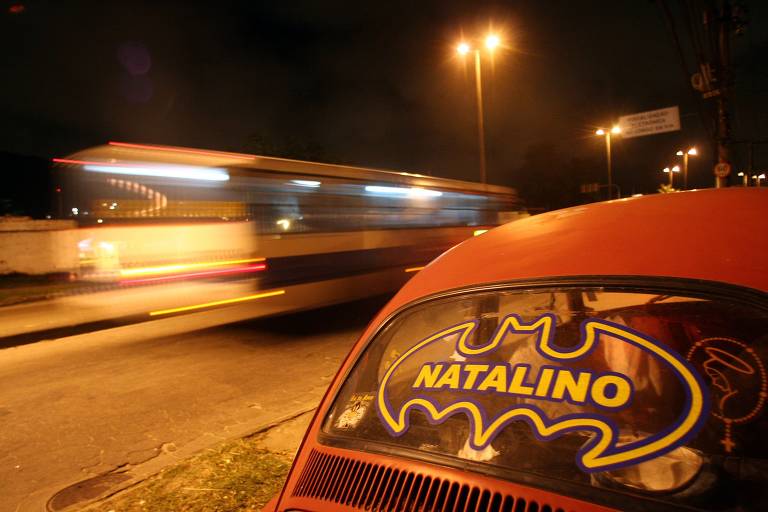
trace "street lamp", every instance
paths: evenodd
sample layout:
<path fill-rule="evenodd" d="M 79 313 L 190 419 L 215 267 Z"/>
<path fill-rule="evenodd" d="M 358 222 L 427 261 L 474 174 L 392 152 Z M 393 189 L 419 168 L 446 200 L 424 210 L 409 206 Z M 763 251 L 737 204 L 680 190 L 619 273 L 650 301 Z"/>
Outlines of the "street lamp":
<path fill-rule="evenodd" d="M 692 147 L 686 151 L 680 150 L 677 151 L 676 155 L 683 156 L 683 181 L 684 179 L 683 187 L 684 191 L 687 187 L 688 160 L 689 155 L 695 156 L 698 154 L 695 147 Z"/>
<path fill-rule="evenodd" d="M 485 45 L 487 49 L 491 51 L 495 50 L 495 48 L 499 46 L 500 42 L 500 38 L 496 35 L 494 34 L 490 34 L 486 37 L 485 41 Z"/>
<path fill-rule="evenodd" d="M 663 169 L 663 172 L 669 174 L 669 184 L 670 188 L 673 188 L 673 178 L 675 173 L 679 173 L 681 171 L 680 170 L 679 166 L 674 166 L 671 168 L 667 167 Z"/>
<path fill-rule="evenodd" d="M 612 199 L 612 176 L 611 153 L 611 135 L 617 135 L 621 133 L 621 129 L 618 125 L 614 125 L 610 130 L 605 130 L 600 128 L 594 133 L 598 136 L 604 136 L 606 144 L 607 169 L 608 173 L 608 199 Z"/>
<path fill-rule="evenodd" d="M 739 172 L 737 176 L 742 177 L 742 185 L 745 187 L 749 186 L 748 185 L 748 178 L 749 178 L 748 174 L 743 172 Z"/>
<path fill-rule="evenodd" d="M 765 179 L 766 178 L 766 174 L 764 173 L 759 174 L 761 175 L 754 175 L 753 174 L 752 179 L 756 180 L 756 186 L 759 187 L 761 186 L 761 181 Z"/>
<path fill-rule="evenodd" d="M 480 48 L 473 48 L 469 43 L 462 41 L 457 45 L 456 50 L 459 55 L 464 56 L 471 51 L 474 51 L 475 63 L 475 71 L 476 91 L 477 111 L 478 141 L 480 157 L 480 176 L 482 184 L 487 182 L 484 129 L 483 101 L 482 94 L 481 65 Z M 484 46 L 489 52 L 493 52 L 501 43 L 499 36 L 495 34 L 488 34 L 484 41 Z"/>

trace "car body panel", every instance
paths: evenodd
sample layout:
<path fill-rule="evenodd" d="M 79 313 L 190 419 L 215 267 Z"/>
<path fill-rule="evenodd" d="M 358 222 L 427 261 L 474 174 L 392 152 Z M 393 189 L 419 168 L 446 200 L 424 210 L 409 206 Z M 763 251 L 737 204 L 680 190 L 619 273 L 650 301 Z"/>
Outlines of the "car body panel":
<path fill-rule="evenodd" d="M 396 475 L 411 474 L 411 487 L 416 477 L 458 482 L 459 488 L 486 490 L 522 498 L 520 510 L 609 510 L 605 506 L 570 496 L 538 488 L 533 480 L 530 487 L 484 474 L 476 469 L 466 471 L 414 458 L 402 458 L 321 443 L 322 423 L 347 375 L 368 343 L 398 312 L 431 298 L 458 290 L 492 287 L 501 283 L 535 284 L 542 282 L 608 283 L 623 278 L 663 282 L 668 278 L 681 280 L 682 286 L 713 283 L 763 294 L 768 290 L 768 238 L 760 228 L 760 221 L 768 218 L 768 191 L 752 189 L 695 191 L 619 200 L 576 207 L 544 214 L 505 225 L 454 247 L 414 276 L 371 322 L 344 362 L 321 403 L 302 444 L 276 510 L 344 510 L 349 504 L 341 486 L 357 485 L 363 476 L 333 477 L 307 492 L 306 485 L 309 480 L 368 464 L 391 470 L 389 485 L 406 494 L 405 483 L 397 484 Z M 409 509 L 394 497 L 382 505 L 384 510 Z M 471 503 L 466 498 L 462 506 L 470 510 L 480 510 L 477 500 Z M 326 461 L 318 466 L 319 457 Z"/>

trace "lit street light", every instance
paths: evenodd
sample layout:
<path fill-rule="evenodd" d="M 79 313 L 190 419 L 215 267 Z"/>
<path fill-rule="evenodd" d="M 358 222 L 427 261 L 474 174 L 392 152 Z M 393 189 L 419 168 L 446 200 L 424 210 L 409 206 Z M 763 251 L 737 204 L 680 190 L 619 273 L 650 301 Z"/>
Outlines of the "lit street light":
<path fill-rule="evenodd" d="M 749 186 L 748 185 L 748 178 L 749 178 L 748 174 L 743 172 L 739 172 L 737 176 L 742 177 L 742 185 L 745 187 Z"/>
<path fill-rule="evenodd" d="M 475 63 L 475 72 L 477 111 L 478 139 L 480 158 L 480 177 L 482 183 L 486 183 L 487 179 L 484 131 L 484 122 L 481 73 L 481 60 L 480 49 L 471 47 L 469 43 L 465 42 L 461 42 L 456 48 L 458 54 L 464 56 L 471 51 L 474 51 Z M 500 38 L 494 34 L 490 34 L 485 38 L 484 45 L 489 52 L 493 52 L 500 44 Z"/>
<path fill-rule="evenodd" d="M 687 188 L 688 161 L 689 155 L 695 156 L 698 154 L 695 147 L 691 147 L 691 148 L 684 152 L 683 150 L 678 150 L 676 154 L 678 156 L 683 156 L 683 189 L 686 190 Z"/>
<path fill-rule="evenodd" d="M 621 129 L 618 125 L 614 125 L 610 130 L 599 129 L 594 133 L 598 136 L 604 136 L 606 144 L 607 169 L 608 173 L 608 200 L 612 199 L 612 174 L 611 151 L 611 134 L 617 135 L 621 133 Z"/>
<path fill-rule="evenodd" d="M 669 167 L 664 168 L 662 172 L 670 174 L 669 175 L 669 184 L 670 188 L 673 188 L 673 178 L 675 173 L 679 173 L 681 171 L 680 170 L 679 166 L 675 166 L 670 169 Z"/>
<path fill-rule="evenodd" d="M 761 186 L 761 181 L 765 179 L 766 178 L 766 174 L 764 173 L 759 174 L 761 175 L 754 175 L 753 174 L 752 179 L 756 180 L 756 186 L 759 187 Z"/>

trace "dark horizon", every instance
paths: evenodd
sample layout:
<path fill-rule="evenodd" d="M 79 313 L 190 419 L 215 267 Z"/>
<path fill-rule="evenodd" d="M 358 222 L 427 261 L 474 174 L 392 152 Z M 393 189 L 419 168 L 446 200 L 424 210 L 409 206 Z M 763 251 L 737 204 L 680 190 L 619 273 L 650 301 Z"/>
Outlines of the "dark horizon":
<path fill-rule="evenodd" d="M 238 151 L 416 172 L 466 180 L 479 179 L 473 72 L 469 65 L 461 65 L 453 50 L 461 35 L 483 34 L 490 26 L 501 34 L 507 49 L 499 53 L 492 67 L 485 61 L 484 88 L 489 182 L 537 191 L 546 208 L 572 203 L 575 195 L 551 189 L 552 182 L 578 188 L 579 184 L 606 180 L 603 142 L 593 131 L 627 114 L 679 105 L 682 131 L 618 141 L 613 144 L 614 178 L 624 194 L 653 192 L 666 179 L 660 169 L 676 161 L 674 150 L 696 144 L 701 154 L 691 161 L 689 181 L 692 187 L 712 187 L 713 144 L 699 113 L 700 106 L 685 80 L 659 5 L 654 2 L 623 3 L 607 2 L 440 2 L 360 5 L 349 3 L 254 4 L 250 2 L 135 4 L 126 2 L 66 5 L 32 1 L 7 3 L 2 14 L 4 53 L 0 60 L 6 78 L 0 86 L 0 111 L 4 121 L 0 151 L 49 158 L 115 140 Z M 733 123 L 734 139 L 766 139 L 765 71 L 758 67 L 758 56 L 766 46 L 765 5 L 749 1 L 750 23 L 744 35 L 734 39 L 733 56 L 737 74 Z M 746 165 L 746 146 L 733 146 L 736 171 Z M 755 166 L 768 166 L 768 149 L 756 145 Z M 21 12 L 12 12 L 12 5 L 23 5 Z"/>

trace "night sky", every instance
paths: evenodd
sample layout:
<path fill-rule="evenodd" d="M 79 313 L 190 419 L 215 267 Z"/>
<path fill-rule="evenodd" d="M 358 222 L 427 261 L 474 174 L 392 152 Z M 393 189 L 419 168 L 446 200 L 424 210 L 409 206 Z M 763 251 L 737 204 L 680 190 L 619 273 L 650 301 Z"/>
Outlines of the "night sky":
<path fill-rule="evenodd" d="M 712 186 L 712 149 L 693 94 L 685 80 L 659 5 L 652 1 L 453 1 L 333 2 L 329 1 L 89 2 L 1 2 L 0 152 L 49 158 L 113 140 L 154 143 L 260 153 L 411 171 L 477 181 L 478 175 L 473 69 L 454 54 L 458 39 L 484 35 L 490 27 L 500 34 L 506 48 L 485 62 L 484 83 L 489 182 L 515 186 L 538 179 L 551 182 L 567 175 L 571 185 L 605 179 L 604 146 L 593 130 L 629 113 L 680 105 L 682 132 L 616 141 L 614 145 L 614 172 L 623 194 L 654 191 L 666 179 L 659 169 L 675 162 L 674 152 L 681 146 L 695 144 L 703 155 L 691 160 L 690 183 L 696 186 Z M 766 2 L 747 2 L 751 25 L 734 43 L 734 62 L 737 68 L 734 138 L 768 138 L 768 77 L 762 63 L 767 47 Z M 768 147 L 756 150 L 756 166 L 768 167 Z M 745 148 L 736 147 L 736 167 L 746 165 Z"/>

